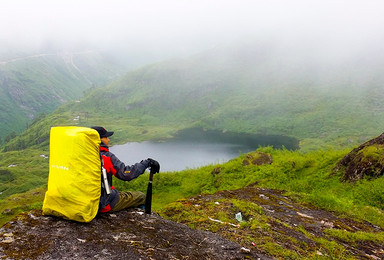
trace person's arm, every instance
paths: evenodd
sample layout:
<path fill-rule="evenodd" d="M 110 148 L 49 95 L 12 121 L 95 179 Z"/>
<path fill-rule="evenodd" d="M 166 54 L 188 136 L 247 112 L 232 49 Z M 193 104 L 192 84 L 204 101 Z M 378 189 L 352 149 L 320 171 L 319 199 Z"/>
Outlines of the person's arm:
<path fill-rule="evenodd" d="M 111 154 L 111 161 L 113 165 L 113 168 L 117 171 L 114 174 L 117 178 L 125 181 L 129 181 L 134 179 L 144 173 L 146 169 L 150 166 L 150 160 L 142 160 L 141 162 L 133 164 L 134 165 L 127 165 L 118 159 L 115 155 Z"/>

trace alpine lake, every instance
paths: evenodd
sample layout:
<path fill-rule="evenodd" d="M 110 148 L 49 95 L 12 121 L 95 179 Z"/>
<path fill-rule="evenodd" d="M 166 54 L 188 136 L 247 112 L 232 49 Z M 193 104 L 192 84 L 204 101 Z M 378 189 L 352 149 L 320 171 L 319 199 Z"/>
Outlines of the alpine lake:
<path fill-rule="evenodd" d="M 177 133 L 174 138 L 159 142 L 152 141 L 136 142 L 131 142 L 121 145 L 113 145 L 110 149 L 118 158 L 126 164 L 131 165 L 147 158 L 152 158 L 158 161 L 161 166 L 161 171 L 179 171 L 190 168 L 195 168 L 206 165 L 222 163 L 246 153 L 253 151 L 262 146 L 272 146 L 278 149 L 284 147 L 290 150 L 298 149 L 299 145 L 299 141 L 291 137 L 276 135 L 245 134 L 212 130 L 204 130 L 200 128 L 192 128 L 183 130 Z"/>

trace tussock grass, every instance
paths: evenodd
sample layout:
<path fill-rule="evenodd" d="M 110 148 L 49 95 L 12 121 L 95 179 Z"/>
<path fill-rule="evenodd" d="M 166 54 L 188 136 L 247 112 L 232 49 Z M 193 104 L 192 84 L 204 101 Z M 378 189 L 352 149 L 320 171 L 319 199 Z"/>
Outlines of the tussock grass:
<path fill-rule="evenodd" d="M 190 169 L 179 172 L 168 172 L 155 175 L 154 182 L 154 208 L 159 209 L 171 201 L 200 194 L 211 194 L 220 190 L 231 190 L 240 188 L 256 182 L 259 186 L 283 190 L 296 199 L 310 203 L 324 209 L 332 211 L 361 220 L 365 220 L 384 228 L 384 218 L 383 177 L 373 180 L 365 180 L 355 183 L 341 182 L 338 176 L 331 174 L 336 164 L 348 151 L 344 150 L 319 151 L 304 153 L 297 151 L 290 151 L 285 149 L 277 150 L 270 147 L 264 147 L 257 150 L 270 154 L 273 158 L 273 164 L 258 166 L 251 165 L 245 166 L 241 165 L 246 155 L 241 156 L 221 165 L 210 165 L 194 169 Z M 145 192 L 147 181 L 145 177 L 129 183 L 119 183 L 115 185 L 120 189 L 137 189 Z M 211 171 L 220 166 L 220 173 L 215 175 Z"/>

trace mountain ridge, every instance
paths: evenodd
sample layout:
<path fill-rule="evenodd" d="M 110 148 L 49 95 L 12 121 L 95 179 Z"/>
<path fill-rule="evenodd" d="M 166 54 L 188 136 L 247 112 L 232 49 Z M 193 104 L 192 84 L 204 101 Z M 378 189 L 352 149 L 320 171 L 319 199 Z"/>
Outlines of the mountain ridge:
<path fill-rule="evenodd" d="M 10 134 L 14 135 L 19 133 L 23 130 L 39 115 L 44 113 L 49 114 L 59 105 L 72 100 L 80 98 L 87 89 L 106 84 L 114 78 L 118 77 L 123 70 L 100 53 L 96 51 L 86 50 L 88 51 L 48 53 L 27 54 L 11 57 L 0 61 L 0 88 L 1 92 L 0 119 L 1 125 L 0 129 L 3 134 L 3 138 Z"/>
<path fill-rule="evenodd" d="M 306 52 L 290 53 L 286 58 L 278 47 L 262 43 L 255 44 L 247 43 L 248 50 L 241 45 L 215 49 L 181 59 L 175 59 L 148 65 L 128 73 L 123 77 L 107 86 L 101 91 L 93 91 L 79 102 L 65 108 L 72 114 L 87 113 L 96 120 L 83 121 L 84 124 L 92 124 L 96 121 L 100 121 L 100 114 L 116 122 L 122 118 L 130 124 L 161 127 L 169 124 L 178 129 L 194 126 L 220 130 L 261 134 L 280 134 L 294 137 L 302 140 L 302 145 L 319 145 L 315 140 L 322 139 L 323 145 L 327 143 L 334 145 L 348 146 L 351 141 L 356 144 L 362 140 L 377 135 L 384 126 L 383 109 L 379 101 L 383 96 L 381 67 L 372 65 L 367 68 L 368 58 L 362 60 L 360 56 L 349 58 L 347 64 L 329 61 L 326 65 L 311 57 L 306 57 Z M 384 64 L 379 56 L 375 64 Z"/>

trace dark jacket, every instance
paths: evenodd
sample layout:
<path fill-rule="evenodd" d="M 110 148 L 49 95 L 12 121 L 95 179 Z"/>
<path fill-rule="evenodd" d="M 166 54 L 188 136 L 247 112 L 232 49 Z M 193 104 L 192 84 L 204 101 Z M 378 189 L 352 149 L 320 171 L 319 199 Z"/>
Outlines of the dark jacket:
<path fill-rule="evenodd" d="M 145 172 L 145 171 L 149 166 L 149 160 L 143 160 L 139 163 L 130 166 L 125 164 L 116 157 L 113 153 L 109 151 L 109 147 L 102 142 L 101 143 L 100 150 L 103 162 L 104 168 L 106 169 L 108 182 L 112 192 L 108 195 L 105 190 L 104 184 L 102 181 L 101 195 L 99 207 L 99 212 L 107 212 L 111 210 L 116 204 L 119 199 L 119 195 L 117 190 L 113 187 L 112 182 L 112 176 L 125 181 L 130 181 L 136 178 Z"/>

